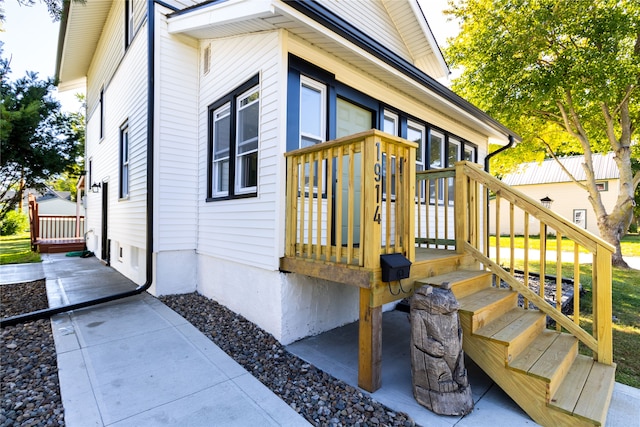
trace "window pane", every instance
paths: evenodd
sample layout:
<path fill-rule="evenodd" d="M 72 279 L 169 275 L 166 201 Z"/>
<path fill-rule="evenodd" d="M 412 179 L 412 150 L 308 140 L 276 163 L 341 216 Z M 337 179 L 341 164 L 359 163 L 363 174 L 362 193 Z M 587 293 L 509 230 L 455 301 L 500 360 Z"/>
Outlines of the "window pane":
<path fill-rule="evenodd" d="M 384 116 L 383 131 L 392 135 L 397 136 L 398 134 L 398 125 L 397 127 L 398 120 L 397 115 L 389 112 L 385 112 Z"/>
<path fill-rule="evenodd" d="M 466 146 L 464 152 L 464 160 L 466 160 L 471 162 L 475 162 L 475 153 L 473 147 Z"/>
<path fill-rule="evenodd" d="M 300 121 L 300 127 L 301 133 L 308 134 L 316 136 L 320 136 L 322 132 L 322 119 L 323 115 L 322 108 L 323 102 L 321 90 L 307 86 L 303 84 L 301 87 Z"/>
<path fill-rule="evenodd" d="M 244 153 L 258 148 L 259 107 L 258 96 L 258 90 L 241 99 L 239 103 L 238 119 L 238 133 L 237 138 L 238 144 L 237 153 Z"/>
<path fill-rule="evenodd" d="M 440 134 L 432 132 L 430 136 L 430 168 L 443 168 L 443 158 L 442 156 L 444 137 Z"/>
<path fill-rule="evenodd" d="M 460 158 L 460 142 L 456 140 L 450 138 L 449 140 L 448 153 L 448 161 L 447 166 L 450 167 L 454 166 L 455 162 L 456 162 L 461 159 Z"/>
<path fill-rule="evenodd" d="M 258 160 L 257 151 L 239 158 L 239 184 L 241 188 L 249 188 L 257 186 L 257 158 Z"/>
<path fill-rule="evenodd" d="M 425 130 L 423 127 L 410 123 L 409 123 L 407 127 L 407 139 L 418 144 L 418 147 L 416 153 L 416 162 L 422 165 L 423 161 L 423 154 L 425 134 Z"/>
<path fill-rule="evenodd" d="M 218 194 L 228 192 L 229 186 L 229 160 L 228 159 L 220 161 L 214 163 L 214 192 Z"/>
<path fill-rule="evenodd" d="M 230 123 L 231 125 L 230 116 L 229 105 L 227 105 L 214 113 L 213 133 L 214 137 L 214 159 L 224 157 L 228 157 L 230 144 Z"/>

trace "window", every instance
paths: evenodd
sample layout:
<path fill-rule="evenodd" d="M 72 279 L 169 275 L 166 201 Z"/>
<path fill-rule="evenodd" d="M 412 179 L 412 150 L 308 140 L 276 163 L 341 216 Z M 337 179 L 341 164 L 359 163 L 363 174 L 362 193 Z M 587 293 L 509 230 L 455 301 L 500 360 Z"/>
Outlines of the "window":
<path fill-rule="evenodd" d="M 608 181 L 604 181 L 602 182 L 598 182 L 596 183 L 596 187 L 597 191 L 602 192 L 608 191 Z"/>
<path fill-rule="evenodd" d="M 99 101 L 99 135 L 101 141 L 104 137 L 104 88 L 103 86 L 100 90 Z"/>
<path fill-rule="evenodd" d="M 581 227 L 586 229 L 587 223 L 586 225 L 587 211 L 586 209 L 574 209 L 573 212 L 573 222 L 577 225 Z"/>
<path fill-rule="evenodd" d="M 259 105 L 259 92 L 258 87 L 254 87 L 249 91 L 241 95 L 237 104 L 237 133 L 236 156 L 236 175 L 235 186 L 236 194 L 252 192 L 256 192 L 257 180 L 258 147 Z"/>
<path fill-rule="evenodd" d="M 425 146 L 425 142 L 426 130 L 425 126 L 415 122 L 409 121 L 407 124 L 407 140 L 417 143 L 418 147 L 416 151 L 416 170 L 421 171 L 425 169 L 424 164 L 424 160 L 423 151 Z"/>
<path fill-rule="evenodd" d="M 471 162 L 475 162 L 475 157 L 476 152 L 475 147 L 471 146 L 472 145 L 465 144 L 464 151 L 464 155 L 463 160 L 469 161 Z"/>
<path fill-rule="evenodd" d="M 127 198 L 129 194 L 129 134 L 128 123 L 125 123 L 120 130 L 120 154 L 119 177 L 119 198 Z"/>
<path fill-rule="evenodd" d="M 444 134 L 433 130 L 431 130 L 429 134 L 429 162 L 430 166 L 429 169 L 439 169 L 444 167 L 444 147 L 445 139 Z M 429 180 L 429 195 L 430 203 L 436 203 L 436 197 L 438 203 L 444 203 L 444 182 L 440 179 L 436 181 Z M 436 187 L 436 183 L 437 181 L 437 189 Z"/>
<path fill-rule="evenodd" d="M 399 135 L 398 130 L 398 125 L 399 119 L 397 114 L 386 110 L 384 111 L 383 126 L 383 131 L 392 135 L 397 136 Z"/>
<path fill-rule="evenodd" d="M 305 76 L 300 76 L 300 138 L 299 147 L 302 148 L 316 144 L 325 141 L 326 129 L 326 85 L 320 83 Z"/>
<path fill-rule="evenodd" d="M 129 47 L 133 38 L 134 34 L 133 21 L 134 14 L 133 13 L 133 0 L 125 0 L 125 49 Z"/>
<path fill-rule="evenodd" d="M 209 106 L 209 150 L 207 199 L 225 199 L 257 195 L 258 165 L 259 123 L 260 110 L 259 77 L 256 75 L 232 92 Z"/>

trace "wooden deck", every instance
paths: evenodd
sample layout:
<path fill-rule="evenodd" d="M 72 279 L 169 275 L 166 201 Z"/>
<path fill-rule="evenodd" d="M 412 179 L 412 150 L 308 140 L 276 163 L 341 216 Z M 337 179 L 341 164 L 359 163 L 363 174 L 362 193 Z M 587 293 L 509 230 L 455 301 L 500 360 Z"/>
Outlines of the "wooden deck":
<path fill-rule="evenodd" d="M 57 239 L 39 239 L 34 242 L 35 249 L 40 253 L 60 253 L 85 250 L 86 246 L 84 238 L 59 238 Z"/>

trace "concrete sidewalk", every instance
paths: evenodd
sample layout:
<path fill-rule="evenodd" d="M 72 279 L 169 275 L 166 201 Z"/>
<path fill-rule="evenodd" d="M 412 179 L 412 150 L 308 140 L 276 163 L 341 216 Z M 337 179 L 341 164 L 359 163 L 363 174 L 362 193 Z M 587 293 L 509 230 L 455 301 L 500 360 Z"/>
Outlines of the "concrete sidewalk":
<path fill-rule="evenodd" d="M 309 425 L 303 418 L 183 318 L 147 293 L 137 296 L 55 316 L 52 323 L 57 355 L 61 393 L 65 412 L 65 424 L 70 427 L 107 426 L 251 426 L 255 425 L 298 426 Z M 47 288 L 51 306 L 82 301 L 135 288 L 134 284 L 112 269 L 103 265 L 95 258 L 72 258 L 61 255 L 44 255 L 42 267 L 47 280 Z"/>

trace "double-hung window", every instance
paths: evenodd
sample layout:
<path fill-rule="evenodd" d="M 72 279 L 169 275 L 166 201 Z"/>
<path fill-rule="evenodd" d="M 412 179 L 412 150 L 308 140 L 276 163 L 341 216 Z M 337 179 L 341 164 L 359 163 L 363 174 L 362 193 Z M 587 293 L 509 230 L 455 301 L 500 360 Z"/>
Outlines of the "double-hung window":
<path fill-rule="evenodd" d="M 209 145 L 208 180 L 207 199 L 225 199 L 239 197 L 257 196 L 259 132 L 260 102 L 259 77 L 256 75 L 232 92 L 209 106 Z"/>
<path fill-rule="evenodd" d="M 304 148 L 325 141 L 326 129 L 326 85 L 302 75 L 300 78 L 300 140 L 299 147 Z"/>
<path fill-rule="evenodd" d="M 442 169 L 445 165 L 444 153 L 445 139 L 444 134 L 430 129 L 429 136 L 429 169 Z M 429 192 L 430 203 L 439 204 L 444 202 L 444 184 L 441 179 L 436 181 L 430 181 Z"/>
<path fill-rule="evenodd" d="M 120 149 L 119 180 L 119 198 L 127 198 L 129 194 L 129 130 L 128 123 L 126 122 L 120 127 Z"/>

